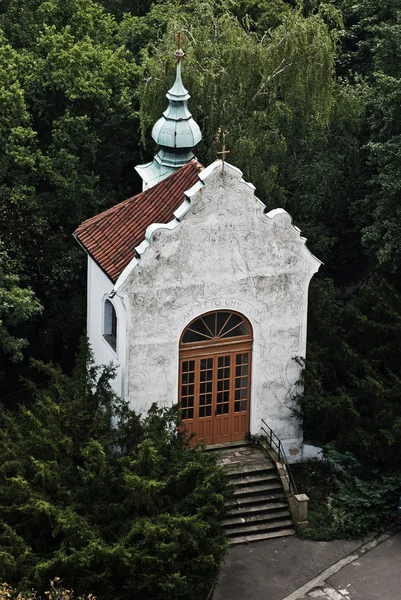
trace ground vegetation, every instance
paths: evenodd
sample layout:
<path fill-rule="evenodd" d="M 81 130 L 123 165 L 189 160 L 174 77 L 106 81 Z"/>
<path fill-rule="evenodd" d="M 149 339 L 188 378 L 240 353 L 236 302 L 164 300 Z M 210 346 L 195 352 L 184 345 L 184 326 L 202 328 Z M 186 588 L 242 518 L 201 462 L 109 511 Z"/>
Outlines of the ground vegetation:
<path fill-rule="evenodd" d="M 338 453 L 333 442 L 324 447 L 324 460 L 313 460 L 295 465 L 292 470 L 297 485 L 309 498 L 308 518 L 309 526 L 297 533 L 301 538 L 312 540 L 329 540 L 341 538 L 360 538 L 377 530 L 388 530 L 397 523 L 397 509 L 401 486 L 401 473 L 397 471 L 389 471 L 369 470 L 363 467 L 351 452 Z"/>

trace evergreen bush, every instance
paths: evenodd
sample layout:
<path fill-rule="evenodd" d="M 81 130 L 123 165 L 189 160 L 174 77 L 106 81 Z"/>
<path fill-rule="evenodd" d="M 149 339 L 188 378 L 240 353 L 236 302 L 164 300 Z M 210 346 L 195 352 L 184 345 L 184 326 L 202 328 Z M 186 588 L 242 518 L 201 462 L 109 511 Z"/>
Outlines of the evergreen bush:
<path fill-rule="evenodd" d="M 93 367 L 87 348 L 83 348 L 73 375 L 68 377 L 55 367 L 35 364 L 52 380 L 46 389 L 36 390 L 34 403 L 13 413 L 4 411 L 0 415 L 0 575 L 20 591 L 34 588 L 43 593 L 48 580 L 60 576 L 67 588 L 73 588 L 79 595 L 91 593 L 102 599 L 139 598 L 143 600 L 203 598 L 210 587 L 226 549 L 226 542 L 220 521 L 229 492 L 224 475 L 211 454 L 191 448 L 177 427 L 178 415 L 176 409 L 160 409 L 153 406 L 146 418 L 141 418 L 112 393 L 110 386 L 111 368 L 99 369 Z"/>

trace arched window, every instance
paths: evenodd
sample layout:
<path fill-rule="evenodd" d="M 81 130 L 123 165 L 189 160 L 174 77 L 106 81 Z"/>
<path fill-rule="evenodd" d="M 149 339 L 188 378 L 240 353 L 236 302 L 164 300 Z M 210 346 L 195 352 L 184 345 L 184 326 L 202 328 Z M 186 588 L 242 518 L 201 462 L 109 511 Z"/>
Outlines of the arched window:
<path fill-rule="evenodd" d="M 106 340 L 115 352 L 117 345 L 117 317 L 115 309 L 111 301 L 106 298 L 104 305 L 104 328 L 103 335 Z"/>
<path fill-rule="evenodd" d="M 224 339 L 247 336 L 251 337 L 251 332 L 248 323 L 243 316 L 237 313 L 226 311 L 219 311 L 206 314 L 193 321 L 187 328 L 182 337 L 182 344 L 188 344 L 196 342 L 203 342 L 207 341 L 214 342 L 224 341 Z"/>

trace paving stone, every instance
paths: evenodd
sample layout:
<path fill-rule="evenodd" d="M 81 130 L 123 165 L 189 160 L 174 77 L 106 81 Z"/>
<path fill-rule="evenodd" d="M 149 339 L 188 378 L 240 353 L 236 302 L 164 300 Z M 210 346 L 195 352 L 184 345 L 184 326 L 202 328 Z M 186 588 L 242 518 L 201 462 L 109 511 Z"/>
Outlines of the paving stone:
<path fill-rule="evenodd" d="M 327 596 L 324 591 L 320 588 L 316 588 L 318 589 L 311 590 L 307 595 L 308 596 L 302 596 L 302 598 L 308 598 L 306 597 L 317 598 L 327 598 Z"/>

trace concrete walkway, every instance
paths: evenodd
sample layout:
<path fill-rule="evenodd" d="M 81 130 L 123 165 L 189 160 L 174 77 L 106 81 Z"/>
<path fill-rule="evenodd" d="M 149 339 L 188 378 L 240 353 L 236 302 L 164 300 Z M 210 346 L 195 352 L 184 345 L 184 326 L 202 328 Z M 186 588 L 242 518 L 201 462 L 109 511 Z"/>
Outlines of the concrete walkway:
<path fill-rule="evenodd" d="M 394 532 L 357 541 L 339 540 L 328 542 L 303 541 L 295 537 L 291 537 L 238 546 L 231 548 L 221 571 L 220 578 L 213 599 L 218 600 L 291 600 L 319 598 L 323 600 L 401 600 L 401 533 L 394 536 Z"/>
<path fill-rule="evenodd" d="M 357 557 L 350 561 L 346 566 L 339 568 L 336 573 L 322 581 L 303 596 L 294 595 L 298 599 L 306 599 L 319 598 L 323 600 L 399 600 L 401 596 L 401 532 L 381 542 L 373 549 L 369 550 L 369 544 L 366 553 L 357 552 Z"/>

